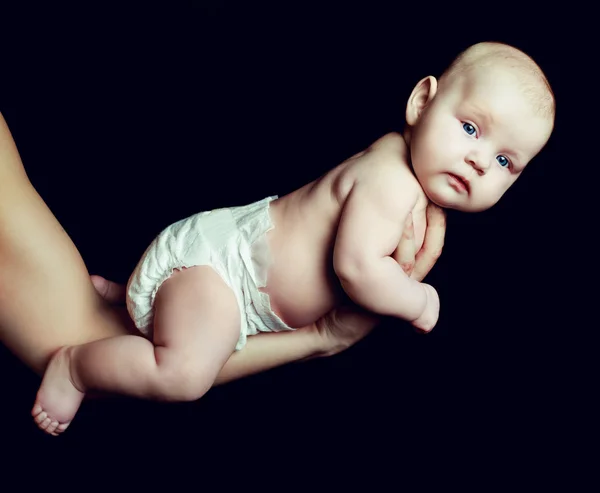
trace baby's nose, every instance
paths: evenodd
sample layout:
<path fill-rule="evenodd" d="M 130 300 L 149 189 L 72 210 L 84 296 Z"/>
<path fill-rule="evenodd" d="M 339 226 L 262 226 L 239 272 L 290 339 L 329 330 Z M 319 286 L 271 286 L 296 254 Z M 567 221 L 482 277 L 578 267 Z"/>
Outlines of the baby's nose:
<path fill-rule="evenodd" d="M 467 156 L 466 161 L 469 165 L 473 167 L 478 173 L 483 174 L 489 167 L 489 163 L 483 156 L 479 155 L 472 155 Z"/>

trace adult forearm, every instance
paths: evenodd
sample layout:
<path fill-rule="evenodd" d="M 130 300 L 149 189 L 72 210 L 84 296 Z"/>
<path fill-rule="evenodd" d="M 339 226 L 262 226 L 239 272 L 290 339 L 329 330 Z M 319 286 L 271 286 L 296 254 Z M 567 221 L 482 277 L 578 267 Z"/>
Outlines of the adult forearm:
<path fill-rule="evenodd" d="M 248 337 L 247 342 L 243 349 L 233 353 L 218 375 L 214 385 L 218 385 L 261 372 L 290 363 L 322 356 L 329 353 L 324 346 L 324 342 L 317 332 L 307 327 L 293 331 L 272 333 L 263 333 Z"/>

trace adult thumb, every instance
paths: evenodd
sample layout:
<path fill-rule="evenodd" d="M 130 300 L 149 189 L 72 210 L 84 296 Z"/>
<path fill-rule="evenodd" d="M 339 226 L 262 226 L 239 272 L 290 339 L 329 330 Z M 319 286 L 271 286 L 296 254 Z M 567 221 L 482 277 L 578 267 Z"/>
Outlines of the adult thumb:
<path fill-rule="evenodd" d="M 125 285 L 116 283 L 97 275 L 91 275 L 90 278 L 96 290 L 100 295 L 103 298 L 109 303 L 116 304 L 125 303 L 126 291 Z"/>

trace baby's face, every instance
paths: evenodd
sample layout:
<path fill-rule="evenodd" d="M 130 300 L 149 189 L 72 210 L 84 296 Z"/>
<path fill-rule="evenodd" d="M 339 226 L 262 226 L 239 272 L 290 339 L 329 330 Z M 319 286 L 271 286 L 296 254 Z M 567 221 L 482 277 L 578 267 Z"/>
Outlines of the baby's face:
<path fill-rule="evenodd" d="M 489 208 L 495 204 L 517 179 L 527 164 L 545 145 L 552 130 L 552 121 L 535 113 L 531 105 L 514 79 L 500 71 L 491 70 L 468 78 L 439 92 L 424 110 L 413 129 L 410 143 L 412 164 L 416 175 L 429 198 L 440 206 L 469 212 L 478 212 Z"/>

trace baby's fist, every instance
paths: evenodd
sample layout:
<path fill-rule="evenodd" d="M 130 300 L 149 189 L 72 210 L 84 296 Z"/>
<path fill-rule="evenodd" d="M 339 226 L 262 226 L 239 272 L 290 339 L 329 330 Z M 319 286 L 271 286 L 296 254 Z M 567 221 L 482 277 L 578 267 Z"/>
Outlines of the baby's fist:
<path fill-rule="evenodd" d="M 412 325 L 418 329 L 427 332 L 432 330 L 438 321 L 440 305 L 439 297 L 437 291 L 430 284 L 422 283 L 423 288 L 426 293 L 426 303 L 424 311 L 419 318 L 412 322 Z"/>

